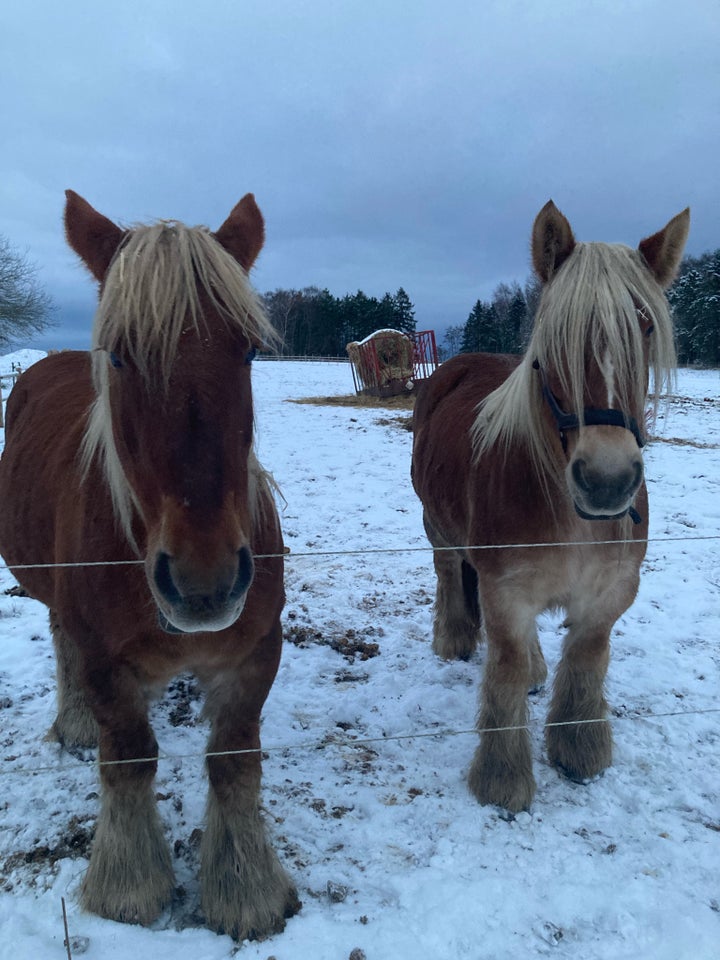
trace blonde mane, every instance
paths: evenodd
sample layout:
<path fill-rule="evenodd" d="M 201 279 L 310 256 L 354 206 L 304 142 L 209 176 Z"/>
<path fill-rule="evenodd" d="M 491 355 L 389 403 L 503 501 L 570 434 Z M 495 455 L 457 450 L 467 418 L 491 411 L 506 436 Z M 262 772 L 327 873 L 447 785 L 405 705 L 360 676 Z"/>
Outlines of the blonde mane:
<path fill-rule="evenodd" d="M 160 221 L 154 224 L 135 227 L 127 234 L 107 272 L 93 326 L 92 345 L 92 376 L 97 396 L 90 409 L 81 455 L 85 475 L 96 456 L 102 464 L 120 525 L 133 546 L 132 521 L 139 508 L 125 476 L 114 444 L 109 405 L 109 354 L 116 353 L 124 362 L 127 358 L 148 382 L 168 385 L 181 334 L 191 328 L 200 336 L 213 336 L 204 317 L 208 305 L 215 310 L 227 328 L 235 328 L 257 347 L 279 340 L 243 268 L 204 227 L 188 227 L 176 221 Z M 251 473 L 256 475 L 255 488 L 265 486 L 266 477 L 253 453 L 250 464 Z"/>
<path fill-rule="evenodd" d="M 237 328 L 258 346 L 276 340 L 277 336 L 241 266 L 204 227 L 189 227 L 174 221 L 162 221 L 134 228 L 121 245 L 107 273 L 94 323 L 92 349 L 114 351 L 121 347 L 145 375 L 151 370 L 167 380 L 181 334 L 190 324 L 199 335 L 212 332 L 203 330 L 203 297 L 228 326 Z M 100 356 L 93 366 L 104 365 Z"/>
<path fill-rule="evenodd" d="M 671 386 L 676 362 L 672 323 L 666 298 L 638 252 L 620 244 L 578 243 L 555 277 L 545 286 L 539 305 L 531 340 L 520 364 L 501 386 L 480 403 L 471 433 L 475 459 L 494 447 L 506 451 L 517 443 L 525 447 L 534 470 L 548 493 L 548 478 L 560 479 L 565 463 L 558 461 L 553 432 L 548 431 L 543 412 L 542 380 L 533 362 L 559 378 L 563 394 L 569 398 L 570 410 L 582 419 L 587 361 L 593 359 L 601 367 L 609 359 L 615 374 L 615 406 L 643 426 L 648 395 L 648 371 L 651 377 L 651 394 L 654 410 L 664 387 Z M 644 363 L 644 335 L 637 316 L 640 309 L 654 329 L 649 338 L 649 372 Z"/>

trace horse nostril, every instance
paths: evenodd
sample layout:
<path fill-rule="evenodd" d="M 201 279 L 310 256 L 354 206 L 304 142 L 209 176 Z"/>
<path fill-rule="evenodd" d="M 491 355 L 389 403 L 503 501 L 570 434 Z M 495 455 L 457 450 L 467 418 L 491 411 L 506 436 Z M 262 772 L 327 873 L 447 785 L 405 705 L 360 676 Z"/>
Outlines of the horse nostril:
<path fill-rule="evenodd" d="M 579 458 L 572 463 L 572 477 L 577 486 L 585 492 L 589 489 L 586 472 L 586 460 Z"/>
<path fill-rule="evenodd" d="M 158 554 L 155 565 L 154 576 L 155 582 L 158 589 L 163 598 L 171 604 L 177 604 L 181 599 L 181 595 L 177 588 L 173 579 L 170 564 L 170 556 L 166 553 L 161 551 Z"/>
<path fill-rule="evenodd" d="M 252 580 L 254 572 L 254 566 L 251 552 L 248 547 L 243 547 L 238 552 L 238 567 L 236 580 L 231 592 L 232 597 L 235 598 L 242 596 L 248 589 Z"/>

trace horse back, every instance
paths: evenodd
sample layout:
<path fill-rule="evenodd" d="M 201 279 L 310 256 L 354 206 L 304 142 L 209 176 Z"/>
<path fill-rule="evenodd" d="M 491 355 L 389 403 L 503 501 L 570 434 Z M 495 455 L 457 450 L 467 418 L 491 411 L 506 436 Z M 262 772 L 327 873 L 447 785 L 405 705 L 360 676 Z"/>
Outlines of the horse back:
<path fill-rule="evenodd" d="M 449 540 L 462 541 L 465 535 L 464 522 L 467 515 L 468 480 L 472 458 L 471 429 L 480 402 L 502 384 L 522 358 L 513 355 L 476 353 L 458 355 L 441 365 L 422 386 L 416 400 L 413 417 L 413 444 L 412 479 L 414 487 L 426 510 L 426 518 L 434 517 Z"/>
<path fill-rule="evenodd" d="M 415 403 L 413 421 L 415 431 L 422 428 L 440 405 L 446 412 L 465 412 L 468 405 L 473 413 L 477 404 L 500 385 L 517 366 L 522 358 L 516 355 L 504 354 L 470 353 L 459 354 L 442 364 L 421 386 Z"/>

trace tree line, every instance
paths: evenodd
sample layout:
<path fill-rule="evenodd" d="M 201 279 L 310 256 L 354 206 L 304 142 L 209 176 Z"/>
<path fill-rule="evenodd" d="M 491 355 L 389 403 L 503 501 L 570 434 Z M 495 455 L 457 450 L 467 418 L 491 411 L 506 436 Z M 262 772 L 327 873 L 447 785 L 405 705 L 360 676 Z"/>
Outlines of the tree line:
<path fill-rule="evenodd" d="M 540 294 L 540 283 L 532 276 L 522 288 L 517 282 L 498 284 L 489 301 L 477 300 L 464 324 L 451 326 L 447 329 L 443 344 L 445 356 L 463 352 L 522 353 L 529 338 Z"/>
<path fill-rule="evenodd" d="M 391 328 L 410 334 L 416 330 L 415 308 L 404 288 L 377 298 L 360 291 L 337 298 L 326 289 L 309 286 L 302 289 L 277 289 L 261 297 L 269 316 L 282 340 L 281 354 L 287 356 L 343 356 L 348 342 L 359 341 L 378 329 Z M 667 294 L 674 314 L 679 364 L 720 367 L 720 248 L 697 257 L 687 256 Z M 540 283 L 532 276 L 522 286 L 516 282 L 498 284 L 489 300 L 477 299 L 464 323 L 450 324 L 439 349 L 443 358 L 462 352 L 521 353 L 528 342 L 540 294 Z M 40 285 L 34 265 L 0 234 L 0 348 L 31 339 L 53 323 L 53 302 Z"/>
<path fill-rule="evenodd" d="M 415 309 L 406 291 L 401 286 L 395 294 L 386 293 L 379 299 L 367 295 L 362 291 L 339 298 L 334 296 L 328 290 L 310 286 L 299 290 L 278 289 L 264 294 L 262 298 L 267 314 L 281 338 L 280 355 L 287 356 L 345 357 L 347 343 L 362 340 L 377 329 L 392 328 L 408 334 L 415 331 Z"/>
<path fill-rule="evenodd" d="M 711 253 L 706 253 L 699 257 L 684 257 L 678 277 L 668 291 L 668 298 L 673 310 L 679 364 L 720 367 L 720 248 Z"/>

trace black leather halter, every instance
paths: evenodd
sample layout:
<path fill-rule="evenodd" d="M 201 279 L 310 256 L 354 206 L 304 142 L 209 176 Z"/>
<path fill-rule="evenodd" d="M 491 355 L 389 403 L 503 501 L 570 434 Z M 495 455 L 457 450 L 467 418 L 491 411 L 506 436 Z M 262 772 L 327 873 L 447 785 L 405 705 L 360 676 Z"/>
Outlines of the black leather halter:
<path fill-rule="evenodd" d="M 629 430 L 634 436 L 639 448 L 643 448 L 646 442 L 635 418 L 624 414 L 621 410 L 584 408 L 582 424 L 588 426 L 606 425 L 619 427 Z M 567 452 L 567 431 L 580 428 L 581 423 L 578 414 L 564 412 L 550 389 L 544 372 L 537 359 L 533 361 L 533 368 L 540 372 L 543 395 L 555 420 L 564 452 Z M 628 514 L 635 524 L 641 523 L 641 517 L 632 505 L 626 511 L 618 515 L 601 518 L 610 520 L 619 519 Z M 575 508 L 579 515 L 585 519 L 598 519 L 579 510 L 576 504 Z"/>
<path fill-rule="evenodd" d="M 634 417 L 628 416 L 619 410 L 587 408 L 583 412 L 582 424 L 587 426 L 606 425 L 621 427 L 630 431 L 634 436 L 639 447 L 643 448 L 646 442 Z M 533 368 L 539 371 L 542 379 L 542 391 L 558 427 L 563 450 L 567 449 L 566 431 L 580 428 L 581 422 L 577 414 L 564 412 L 559 405 L 554 395 L 548 386 L 545 374 L 537 360 L 533 362 Z"/>

